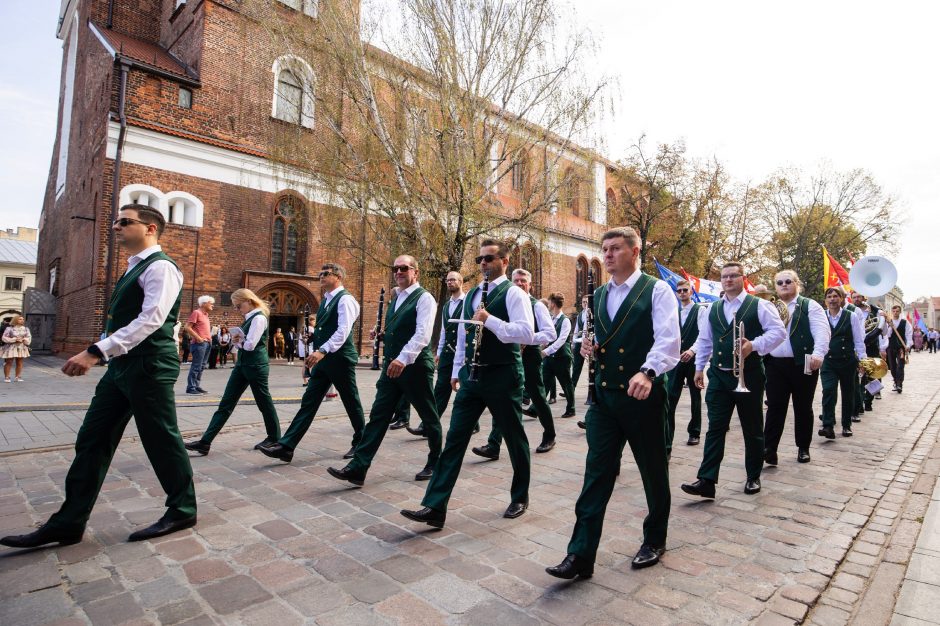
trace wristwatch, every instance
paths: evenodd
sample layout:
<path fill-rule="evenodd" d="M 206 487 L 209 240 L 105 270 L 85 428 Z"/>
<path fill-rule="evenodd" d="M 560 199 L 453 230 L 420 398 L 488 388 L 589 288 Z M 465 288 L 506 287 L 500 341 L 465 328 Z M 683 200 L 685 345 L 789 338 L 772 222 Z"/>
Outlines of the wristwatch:
<path fill-rule="evenodd" d="M 644 370 L 641 370 L 643 374 L 644 374 L 652 381 L 656 379 L 657 375 L 654 369 L 650 368 L 648 368 Z"/>

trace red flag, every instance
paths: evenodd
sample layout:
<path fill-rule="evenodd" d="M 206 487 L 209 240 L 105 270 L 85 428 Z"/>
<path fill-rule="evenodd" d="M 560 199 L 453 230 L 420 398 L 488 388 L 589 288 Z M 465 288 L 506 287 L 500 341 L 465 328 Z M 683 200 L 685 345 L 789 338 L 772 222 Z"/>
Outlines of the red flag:
<path fill-rule="evenodd" d="M 850 290 L 849 281 L 849 277 L 846 271 L 828 252 L 823 246 L 824 258 L 824 287 L 827 288 L 835 286 L 841 286 Z"/>

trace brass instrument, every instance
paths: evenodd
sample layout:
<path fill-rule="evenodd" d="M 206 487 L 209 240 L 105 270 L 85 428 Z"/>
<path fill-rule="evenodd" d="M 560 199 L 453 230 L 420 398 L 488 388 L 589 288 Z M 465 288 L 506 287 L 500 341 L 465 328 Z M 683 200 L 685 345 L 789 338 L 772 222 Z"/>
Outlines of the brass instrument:
<path fill-rule="evenodd" d="M 732 370 L 738 381 L 738 385 L 733 391 L 739 393 L 749 393 L 750 391 L 746 386 L 744 380 L 744 365 L 742 355 L 742 345 L 744 338 L 744 323 L 741 322 L 734 325 L 732 330 L 733 360 Z"/>
<path fill-rule="evenodd" d="M 766 291 L 755 293 L 755 296 L 768 301 L 776 308 L 785 328 L 789 328 L 790 314 L 787 305 L 775 295 L 769 291 Z"/>
<path fill-rule="evenodd" d="M 590 347 L 589 357 L 587 357 L 588 367 L 588 387 L 585 405 L 593 405 L 595 402 L 595 394 L 596 390 L 595 381 L 595 361 L 593 348 L 594 346 L 594 281 L 595 279 L 593 270 L 588 270 L 587 291 L 588 305 L 585 311 L 585 321 L 582 344 L 586 341 Z"/>
<path fill-rule="evenodd" d="M 865 321 L 864 329 L 866 335 L 872 332 L 878 328 L 879 324 L 877 315 L 873 315 L 869 314 Z"/>
<path fill-rule="evenodd" d="M 882 378 L 888 373 L 888 367 L 886 363 L 883 359 L 875 357 L 869 357 L 860 360 L 859 364 L 864 372 L 864 375 L 873 380 Z"/>

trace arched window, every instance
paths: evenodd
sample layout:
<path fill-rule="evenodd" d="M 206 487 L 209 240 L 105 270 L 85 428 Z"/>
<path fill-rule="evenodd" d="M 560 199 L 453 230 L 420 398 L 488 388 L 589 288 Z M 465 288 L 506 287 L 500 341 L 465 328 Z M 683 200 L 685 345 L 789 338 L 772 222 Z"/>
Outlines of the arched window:
<path fill-rule="evenodd" d="M 596 259 L 591 261 L 591 270 L 593 271 L 594 279 L 594 283 L 595 289 L 601 285 L 603 281 L 602 274 L 602 267 L 600 261 Z"/>
<path fill-rule="evenodd" d="M 283 121 L 310 128 L 314 127 L 314 111 L 315 75 L 310 65 L 302 59 L 294 55 L 286 55 L 276 59 L 271 69 L 275 79 L 272 106 L 272 116 Z"/>
<path fill-rule="evenodd" d="M 301 240 L 303 208 L 301 201 L 293 196 L 283 196 L 277 201 L 275 209 L 274 220 L 272 225 L 271 270 L 295 273 L 303 273 L 302 257 L 300 245 Z"/>
<path fill-rule="evenodd" d="M 520 257 L 520 267 L 532 273 L 531 290 L 530 294 L 537 298 L 541 296 L 541 287 L 539 263 L 539 257 L 537 249 L 532 244 L 527 244 L 521 248 Z"/>
<path fill-rule="evenodd" d="M 576 278 L 575 282 L 576 288 L 576 303 L 580 303 L 581 299 L 587 292 L 587 283 L 588 263 L 584 257 L 578 257 L 576 265 Z"/>

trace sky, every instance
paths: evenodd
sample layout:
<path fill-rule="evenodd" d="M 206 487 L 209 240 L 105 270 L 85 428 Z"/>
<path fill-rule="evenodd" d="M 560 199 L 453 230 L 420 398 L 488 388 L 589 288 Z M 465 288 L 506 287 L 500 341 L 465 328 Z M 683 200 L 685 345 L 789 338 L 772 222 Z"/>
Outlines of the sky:
<path fill-rule="evenodd" d="M 668 0 L 577 0 L 575 16 L 597 41 L 599 69 L 617 78 L 615 113 L 604 125 L 606 155 L 615 160 L 624 156 L 638 136 L 645 133 L 650 144 L 685 140 L 690 157 L 719 157 L 736 180 L 759 182 L 779 166 L 813 170 L 826 160 L 835 170 L 866 169 L 899 203 L 898 220 L 903 220 L 897 254 L 892 255 L 906 299 L 940 294 L 940 279 L 932 264 L 939 262 L 940 218 L 934 204 L 940 195 L 940 86 L 936 64 L 940 56 L 940 39 L 934 31 L 940 20 L 940 3 L 920 2 L 895 3 L 830 0 L 771 2 Z M 54 35 L 60 0 L 4 0 L 0 5 L 0 17 L 7 26 L 0 53 L 11 62 L 0 64 L 0 134 L 7 147 L 0 155 L 0 228 L 38 225 L 55 134 L 62 46 Z"/>

